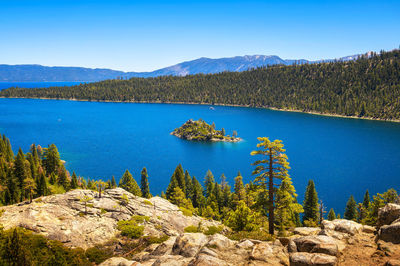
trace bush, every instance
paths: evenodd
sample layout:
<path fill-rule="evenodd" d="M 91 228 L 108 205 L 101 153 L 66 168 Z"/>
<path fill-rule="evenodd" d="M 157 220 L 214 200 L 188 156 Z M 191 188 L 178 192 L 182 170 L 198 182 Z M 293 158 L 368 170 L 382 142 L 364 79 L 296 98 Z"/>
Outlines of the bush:
<path fill-rule="evenodd" d="M 100 211 L 101 215 L 102 214 L 108 213 L 107 212 L 105 209 L 101 208 Z"/>
<path fill-rule="evenodd" d="M 131 220 L 133 220 L 138 223 L 143 223 L 144 221 L 148 222 L 150 219 L 150 217 L 149 216 L 135 215 L 131 217 Z"/>
<path fill-rule="evenodd" d="M 179 207 L 179 208 L 182 212 L 184 216 L 190 216 L 188 217 L 193 216 L 193 212 L 190 210 L 183 207 Z"/>
<path fill-rule="evenodd" d="M 145 200 L 142 202 L 146 205 L 153 206 L 152 202 L 149 201 L 149 200 Z"/>
<path fill-rule="evenodd" d="M 203 233 L 206 235 L 213 235 L 217 233 L 221 233 L 224 228 L 223 226 L 212 226 L 208 227 L 206 231 Z"/>
<path fill-rule="evenodd" d="M 189 233 L 197 233 L 201 232 L 198 227 L 192 225 L 187 227 L 185 229 L 184 227 L 184 232 Z"/>
<path fill-rule="evenodd" d="M 245 239 L 251 239 L 263 241 L 269 241 L 274 240 L 274 236 L 267 233 L 266 231 L 262 230 L 259 230 L 255 231 L 246 231 L 232 232 L 226 236 L 232 240 L 236 240 L 239 241 Z"/>
<path fill-rule="evenodd" d="M 111 257 L 113 256 L 113 252 L 110 250 L 102 248 L 96 247 L 91 247 L 93 248 L 88 248 L 85 253 L 86 257 L 90 260 L 89 261 L 99 264 Z"/>
<path fill-rule="evenodd" d="M 129 220 L 127 221 L 119 221 L 117 227 L 121 232 L 121 235 L 136 239 L 142 236 L 143 235 L 144 227 L 144 226 L 137 225 L 137 222 L 134 220 Z"/>
<path fill-rule="evenodd" d="M 160 244 L 164 242 L 169 239 L 169 236 L 165 235 L 158 237 L 152 236 L 148 236 L 144 238 L 150 246 L 151 243 L 152 244 Z"/>
<path fill-rule="evenodd" d="M 307 227 L 318 227 L 317 223 L 313 220 L 311 219 L 307 220 L 304 221 L 304 226 Z"/>

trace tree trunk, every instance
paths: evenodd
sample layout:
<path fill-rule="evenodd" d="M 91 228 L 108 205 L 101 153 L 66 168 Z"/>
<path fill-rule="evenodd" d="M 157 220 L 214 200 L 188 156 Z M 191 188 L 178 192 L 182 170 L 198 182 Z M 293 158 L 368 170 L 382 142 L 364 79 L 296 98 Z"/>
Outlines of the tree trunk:
<path fill-rule="evenodd" d="M 269 183 L 268 187 L 269 191 L 269 220 L 268 218 L 269 226 L 269 234 L 273 235 L 274 233 L 274 196 L 273 177 L 273 161 L 271 148 L 270 147 L 269 158 Z"/>

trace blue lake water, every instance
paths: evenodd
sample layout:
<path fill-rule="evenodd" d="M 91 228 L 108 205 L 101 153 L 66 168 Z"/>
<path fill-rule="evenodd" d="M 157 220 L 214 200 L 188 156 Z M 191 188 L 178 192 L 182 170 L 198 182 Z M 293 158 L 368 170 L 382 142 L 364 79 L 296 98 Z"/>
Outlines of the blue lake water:
<path fill-rule="evenodd" d="M 352 193 L 359 202 L 367 188 L 373 193 L 382 192 L 392 187 L 400 191 L 400 123 L 328 117 L 290 112 L 283 112 L 263 109 L 215 106 L 215 111 L 205 105 L 107 103 L 25 99 L 0 99 L 0 132 L 10 138 L 15 152 L 20 145 L 26 153 L 31 142 L 45 146 L 55 142 L 66 164 L 67 169 L 85 177 L 107 179 L 114 175 L 118 180 L 125 170 L 129 169 L 139 182 L 141 168 L 146 166 L 149 173 L 151 192 L 157 194 L 166 189 L 173 171 L 179 163 L 193 175 L 202 180 L 207 170 L 211 170 L 219 181 L 220 174 L 224 173 L 232 186 L 234 177 L 240 169 L 246 182 L 253 180 L 251 163 L 257 158 L 249 155 L 256 146 L 258 136 L 268 136 L 271 140 L 281 139 L 285 145 L 291 168 L 290 173 L 301 202 L 308 179 L 314 179 L 319 196 L 329 208 L 334 207 L 336 212 L 342 213 L 348 198 Z M 224 127 L 228 135 L 235 129 L 244 141 L 237 143 L 201 143 L 182 140 L 169 134 L 174 128 L 178 127 L 190 118 L 196 119 L 201 118 L 210 123 L 215 122 L 217 129 Z"/>
<path fill-rule="evenodd" d="M 29 88 L 39 88 L 43 87 L 60 86 L 68 86 L 77 85 L 82 83 L 84 82 L 0 82 L 0 90 L 5 89 L 12 87 Z"/>

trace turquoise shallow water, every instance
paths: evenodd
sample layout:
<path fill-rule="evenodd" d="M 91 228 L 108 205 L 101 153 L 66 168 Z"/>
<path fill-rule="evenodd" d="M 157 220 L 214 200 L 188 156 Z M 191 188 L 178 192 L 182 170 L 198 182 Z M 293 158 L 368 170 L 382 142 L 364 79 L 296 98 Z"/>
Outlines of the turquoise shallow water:
<path fill-rule="evenodd" d="M 349 195 L 353 194 L 359 202 L 367 188 L 373 193 L 382 192 L 391 187 L 400 190 L 400 123 L 338 118 L 252 108 L 226 107 L 214 106 L 215 110 L 205 105 L 145 104 L 82 102 L 49 100 L 18 99 L 0 99 L 0 132 L 7 135 L 11 140 L 14 150 L 21 146 L 25 152 L 29 150 L 29 145 L 34 142 L 43 146 L 53 143 L 57 145 L 68 169 L 86 177 L 107 179 L 114 175 L 119 179 L 125 169 L 129 169 L 139 182 L 140 171 L 144 165 L 148 170 L 152 194 L 156 194 L 166 189 L 174 169 L 179 162 L 193 175 L 202 180 L 207 170 L 211 169 L 217 179 L 224 172 L 232 186 L 234 176 L 240 170 L 246 181 L 252 180 L 251 172 L 253 168 L 250 164 L 256 159 L 249 154 L 256 146 L 258 136 L 267 136 L 272 139 L 281 139 L 285 145 L 291 168 L 290 173 L 301 202 L 308 179 L 314 179 L 319 195 L 328 207 L 333 207 L 342 214 Z M 196 119 L 201 118 L 210 123 L 214 121 L 218 129 L 224 127 L 229 135 L 235 129 L 244 141 L 237 143 L 203 143 L 184 141 L 169 134 L 174 128 L 178 127 L 190 118 Z"/>

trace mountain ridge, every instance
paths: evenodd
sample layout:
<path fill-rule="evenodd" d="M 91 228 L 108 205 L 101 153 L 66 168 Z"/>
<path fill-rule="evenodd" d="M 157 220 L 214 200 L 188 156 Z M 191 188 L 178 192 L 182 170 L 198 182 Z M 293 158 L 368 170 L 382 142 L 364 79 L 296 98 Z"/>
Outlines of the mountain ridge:
<path fill-rule="evenodd" d="M 70 67 L 56 66 L 45 66 L 37 64 L 24 64 L 16 65 L 0 64 L 0 82 L 65 82 L 69 81 L 88 82 L 100 81 L 110 79 L 140 77 L 146 78 L 151 77 L 166 76 L 170 75 L 175 76 L 183 76 L 195 74 L 213 74 L 227 71 L 230 72 L 240 72 L 259 67 L 276 65 L 279 64 L 285 65 L 330 62 L 337 60 L 346 61 L 358 59 L 362 54 L 358 54 L 335 59 L 329 59 L 313 61 L 302 59 L 283 59 L 276 55 L 249 55 L 219 58 L 213 58 L 201 57 L 197 59 L 186 61 L 163 68 L 148 72 L 128 72 L 103 68 Z"/>

